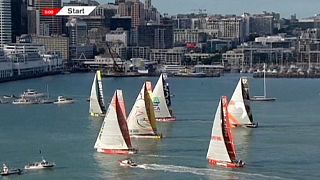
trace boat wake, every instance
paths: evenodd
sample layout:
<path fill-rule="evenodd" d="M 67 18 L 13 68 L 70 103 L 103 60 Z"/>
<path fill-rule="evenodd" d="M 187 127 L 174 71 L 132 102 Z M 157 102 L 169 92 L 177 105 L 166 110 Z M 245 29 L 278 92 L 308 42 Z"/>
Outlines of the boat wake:
<path fill-rule="evenodd" d="M 254 173 L 250 173 L 235 171 L 231 171 L 217 169 L 201 168 L 192 167 L 180 166 L 171 165 L 151 164 L 142 164 L 137 166 L 137 168 L 145 169 L 148 170 L 161 171 L 177 173 L 186 173 L 203 176 L 209 176 L 215 178 L 223 179 L 230 178 L 235 179 L 233 178 L 240 179 L 270 179 L 279 179 L 284 180 L 287 178 L 284 178 L 276 176 L 271 176 L 260 174 Z"/>

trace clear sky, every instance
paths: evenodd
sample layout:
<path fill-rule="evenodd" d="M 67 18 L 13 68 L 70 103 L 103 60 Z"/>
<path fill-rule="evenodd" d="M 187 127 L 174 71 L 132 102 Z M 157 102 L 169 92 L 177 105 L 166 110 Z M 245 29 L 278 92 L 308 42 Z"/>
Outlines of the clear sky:
<path fill-rule="evenodd" d="M 240 15 L 244 12 L 255 13 L 260 13 L 263 11 L 270 11 L 277 12 L 281 13 L 281 17 L 288 18 L 292 14 L 296 13 L 298 18 L 310 17 L 316 14 L 320 14 L 320 0 L 152 0 L 152 4 L 162 13 L 167 13 L 170 15 L 181 13 L 187 13 L 194 12 L 191 10 L 198 9 L 206 9 L 208 14 L 235 14 Z M 102 3 L 113 2 L 115 0 L 96 0 Z M 145 0 L 140 0 L 143 2 Z"/>

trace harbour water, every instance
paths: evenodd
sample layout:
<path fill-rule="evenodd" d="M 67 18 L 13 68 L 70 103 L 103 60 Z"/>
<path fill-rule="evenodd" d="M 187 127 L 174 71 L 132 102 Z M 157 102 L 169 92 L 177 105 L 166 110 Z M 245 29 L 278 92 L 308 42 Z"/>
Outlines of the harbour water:
<path fill-rule="evenodd" d="M 241 169 L 228 169 L 220 167 L 211 167 L 206 159 L 206 155 L 211 133 L 213 118 L 221 95 L 231 96 L 240 76 L 227 74 L 219 78 L 169 78 L 171 92 L 174 96 L 172 102 L 177 122 L 159 124 L 159 131 L 163 133 L 165 138 L 161 140 L 134 140 L 133 145 L 139 149 L 138 154 L 131 157 L 139 164 L 138 168 L 125 168 L 118 165 L 117 160 L 127 158 L 123 156 L 113 156 L 97 153 L 93 148 L 102 120 L 89 117 L 87 99 L 89 95 L 94 73 L 87 74 L 77 74 L 59 75 L 34 79 L 4 83 L 0 83 L 0 94 L 13 94 L 18 95 L 28 88 L 32 88 L 45 93 L 48 85 L 51 98 L 62 95 L 73 98 L 77 101 L 73 104 L 63 105 L 46 104 L 38 105 L 22 105 L 0 104 L 0 163 L 5 163 L 12 167 L 21 168 L 29 162 L 41 160 L 42 155 L 49 161 L 53 161 L 58 165 L 52 170 L 30 171 L 18 177 L 22 179 L 168 179 L 312 179 L 318 179 L 320 166 L 319 155 L 320 144 L 319 140 L 320 124 L 319 120 L 320 88 L 320 79 L 267 79 L 268 95 L 278 99 L 274 102 L 255 102 L 251 104 L 253 112 L 254 120 L 259 122 L 259 127 L 255 129 L 234 129 L 239 157 L 245 161 L 247 165 Z M 137 77 L 135 78 L 104 78 L 103 82 L 106 104 L 110 101 L 115 89 L 119 88 L 123 89 L 129 112 L 144 81 L 148 79 L 156 83 L 157 77 Z M 263 95 L 263 80 L 251 78 L 251 95 Z"/>

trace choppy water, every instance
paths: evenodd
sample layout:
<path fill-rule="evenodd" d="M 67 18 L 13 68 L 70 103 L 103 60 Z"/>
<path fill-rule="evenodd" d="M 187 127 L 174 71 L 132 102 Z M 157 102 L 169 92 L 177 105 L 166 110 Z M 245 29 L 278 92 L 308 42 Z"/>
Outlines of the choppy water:
<path fill-rule="evenodd" d="M 238 75 L 229 75 L 219 78 L 188 79 L 180 78 L 173 78 L 169 80 L 172 92 L 175 96 L 172 100 L 175 113 L 178 119 L 175 123 L 160 124 L 160 131 L 167 137 L 161 140 L 145 140 L 133 141 L 134 145 L 139 147 L 139 153 L 132 158 L 140 165 L 136 168 L 124 168 L 118 166 L 117 161 L 125 156 L 112 156 L 96 153 L 93 147 L 102 120 L 90 118 L 88 114 L 88 103 L 86 99 L 89 95 L 94 74 L 71 74 L 46 77 L 36 79 L 4 83 L 0 84 L 0 94 L 19 94 L 28 88 L 32 88 L 45 92 L 48 84 L 50 94 L 53 98 L 62 95 L 72 97 L 78 101 L 74 104 L 57 106 L 53 104 L 21 106 L 6 104 L 0 104 L 0 163 L 5 163 L 14 167 L 22 167 L 30 161 L 40 160 L 39 149 L 48 160 L 56 162 L 57 166 L 54 170 L 34 171 L 28 172 L 20 176 L 13 176 L 9 178 L 32 179 L 159 179 L 234 179 L 238 180 L 255 179 L 318 179 L 320 175 L 319 171 L 320 165 L 319 157 L 320 147 L 320 117 L 319 113 L 320 95 L 320 80 L 312 79 L 267 79 L 268 95 L 279 98 L 274 102 L 253 102 L 252 107 L 254 119 L 259 122 L 259 129 L 238 129 L 234 130 L 239 156 L 248 164 L 245 168 L 233 170 L 220 167 L 212 167 L 207 163 L 206 155 L 209 142 L 213 118 L 220 96 L 225 95 L 230 97 L 238 81 Z M 115 88 L 123 88 L 129 112 L 144 80 L 149 79 L 156 83 L 157 78 L 127 78 L 119 79 L 109 78 L 103 80 L 106 102 L 110 101 Z M 251 95 L 262 95 L 262 79 L 251 79 Z"/>

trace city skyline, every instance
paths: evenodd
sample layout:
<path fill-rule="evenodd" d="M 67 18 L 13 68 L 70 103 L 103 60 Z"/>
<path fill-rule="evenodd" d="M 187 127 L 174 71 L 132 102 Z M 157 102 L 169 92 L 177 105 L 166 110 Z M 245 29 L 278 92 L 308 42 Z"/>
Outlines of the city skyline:
<path fill-rule="evenodd" d="M 291 15 L 296 14 L 298 18 L 305 18 L 313 16 L 320 13 L 319 7 L 320 5 L 320 1 L 316 0 L 309 0 L 305 1 L 299 0 L 245 0 L 240 1 L 230 0 L 173 0 L 175 1 L 167 0 L 152 0 L 152 5 L 156 7 L 161 13 L 168 13 L 169 15 L 173 15 L 181 13 L 187 13 L 198 12 L 199 9 L 206 9 L 207 14 L 233 14 L 240 15 L 245 12 L 252 13 L 260 13 L 263 11 L 271 11 L 280 13 L 282 18 L 289 18 Z M 113 3 L 115 0 L 97 0 L 98 2 L 103 3 Z M 140 0 L 143 2 L 145 0 Z M 183 6 L 180 5 L 183 4 Z"/>

